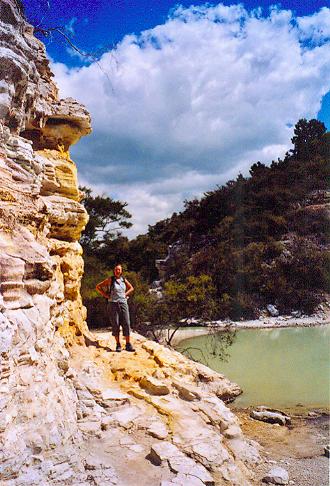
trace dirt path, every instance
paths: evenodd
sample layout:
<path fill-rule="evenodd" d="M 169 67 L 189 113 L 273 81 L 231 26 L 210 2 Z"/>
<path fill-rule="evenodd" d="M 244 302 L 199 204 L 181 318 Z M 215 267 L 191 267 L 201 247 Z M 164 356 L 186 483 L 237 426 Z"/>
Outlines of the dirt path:
<path fill-rule="evenodd" d="M 273 466 L 277 465 L 287 470 L 289 474 L 289 484 L 296 486 L 329 486 L 329 459 L 324 456 L 324 447 L 329 441 L 329 411 L 321 410 L 315 410 L 310 413 L 314 416 L 308 415 L 308 410 L 297 409 L 293 410 L 283 410 L 292 417 L 292 423 L 290 427 L 285 427 L 278 425 L 270 424 L 252 419 L 249 415 L 250 409 L 241 410 L 232 408 L 235 414 L 239 417 L 242 430 L 246 437 L 256 440 L 262 446 L 261 453 L 264 460 L 256 469 L 257 479 L 257 484 L 263 484 L 261 481 L 263 477 Z"/>

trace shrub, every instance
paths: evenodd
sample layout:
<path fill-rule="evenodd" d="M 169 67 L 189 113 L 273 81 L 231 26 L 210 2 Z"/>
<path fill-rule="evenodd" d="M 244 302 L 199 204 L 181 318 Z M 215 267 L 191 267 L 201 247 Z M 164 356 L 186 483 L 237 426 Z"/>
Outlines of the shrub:
<path fill-rule="evenodd" d="M 232 300 L 231 308 L 230 312 L 230 316 L 233 320 L 246 319 L 254 319 L 259 316 L 258 303 L 259 305 L 258 299 L 256 296 L 243 292 L 238 292 L 236 296 Z"/>

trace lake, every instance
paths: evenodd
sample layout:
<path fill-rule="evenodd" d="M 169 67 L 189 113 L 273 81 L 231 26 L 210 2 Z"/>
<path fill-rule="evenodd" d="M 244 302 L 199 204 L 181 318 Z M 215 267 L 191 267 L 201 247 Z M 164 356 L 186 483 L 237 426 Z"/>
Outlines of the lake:
<path fill-rule="evenodd" d="M 329 406 L 330 394 L 330 362 L 329 358 L 330 342 L 330 325 L 307 328 L 303 327 L 270 329 L 250 329 L 238 330 L 233 336 L 233 344 L 226 349 L 228 356 L 227 362 L 221 360 L 218 355 L 221 332 L 214 335 L 205 335 L 193 337 L 180 342 L 176 348 L 181 352 L 188 348 L 191 357 L 222 373 L 229 379 L 239 384 L 243 390 L 243 394 L 235 400 L 235 406 L 244 407 L 251 405 L 265 405 L 271 407 L 293 407 L 299 404 L 308 407 L 324 407 Z"/>

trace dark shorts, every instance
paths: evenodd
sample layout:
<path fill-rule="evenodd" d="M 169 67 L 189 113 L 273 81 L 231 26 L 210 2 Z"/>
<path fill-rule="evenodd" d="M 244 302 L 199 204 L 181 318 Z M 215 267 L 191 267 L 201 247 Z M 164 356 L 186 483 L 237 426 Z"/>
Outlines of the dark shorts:
<path fill-rule="evenodd" d="M 123 333 L 125 337 L 130 335 L 130 321 L 129 310 L 128 306 L 127 301 L 123 302 L 108 302 L 109 313 L 112 329 L 112 336 L 119 336 L 120 330 L 120 326 L 122 327 Z"/>

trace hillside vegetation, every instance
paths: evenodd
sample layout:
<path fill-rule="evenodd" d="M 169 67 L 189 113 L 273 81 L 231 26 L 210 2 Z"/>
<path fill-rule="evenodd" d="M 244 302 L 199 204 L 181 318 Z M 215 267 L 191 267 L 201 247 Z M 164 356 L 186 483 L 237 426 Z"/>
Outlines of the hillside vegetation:
<path fill-rule="evenodd" d="M 102 262 L 103 268 L 111 268 L 114 262 L 120 260 L 125 262 L 130 270 L 135 272 L 134 278 L 147 283 L 159 278 L 155 265 L 155 259 L 163 259 L 159 266 L 165 291 L 170 294 L 173 307 L 173 298 L 186 299 L 184 308 L 196 301 L 195 311 L 191 309 L 192 314 L 197 313 L 200 303 L 193 293 L 202 295 L 200 287 L 207 288 L 212 296 L 212 317 L 237 319 L 256 317 L 267 304 L 275 304 L 282 313 L 297 310 L 310 314 L 323 299 L 329 287 L 329 210 L 327 189 L 329 180 L 330 158 L 330 133 L 326 133 L 324 124 L 314 119 L 309 121 L 302 119 L 296 124 L 292 140 L 293 148 L 281 159 L 272 162 L 270 167 L 258 162 L 251 165 L 249 177 L 238 176 L 224 185 L 206 193 L 201 199 L 185 201 L 184 210 L 149 227 L 148 233 L 130 241 L 120 236 L 107 240 L 105 244 L 93 249 L 93 267 L 95 271 L 95 261 Z M 191 276 L 195 278 L 194 288 L 183 297 L 182 289 L 191 286 Z M 144 313 L 150 303 L 144 302 Z"/>

